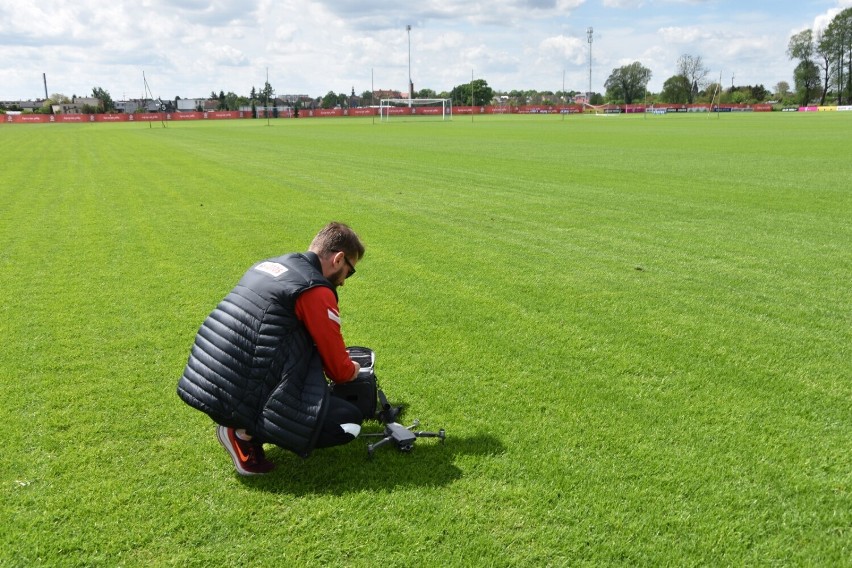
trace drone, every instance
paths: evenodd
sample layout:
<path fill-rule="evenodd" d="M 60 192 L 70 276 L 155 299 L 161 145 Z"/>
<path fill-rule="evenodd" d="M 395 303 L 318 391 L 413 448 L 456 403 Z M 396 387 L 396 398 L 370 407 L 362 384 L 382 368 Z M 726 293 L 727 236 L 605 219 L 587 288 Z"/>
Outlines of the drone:
<path fill-rule="evenodd" d="M 353 381 L 334 385 L 331 394 L 349 401 L 359 408 L 366 419 L 380 422 L 383 426 L 383 432 L 362 433 L 360 437 L 380 437 L 380 440 L 367 446 L 368 456 L 372 459 L 375 449 L 394 443 L 399 451 L 407 453 L 411 451 L 417 438 L 431 437 L 440 439 L 443 445 L 446 435 L 443 428 L 436 432 L 414 431 L 419 425 L 419 420 L 415 420 L 411 426 L 405 427 L 396 420 L 402 411 L 402 406 L 392 406 L 379 386 L 374 370 L 375 354 L 370 348 L 352 346 L 347 348 L 350 358 L 360 365 L 359 375 Z"/>
<path fill-rule="evenodd" d="M 368 455 L 371 459 L 374 452 L 377 448 L 391 443 L 395 443 L 398 450 L 406 453 L 411 451 L 417 438 L 424 437 L 438 437 L 443 445 L 445 438 L 445 431 L 443 428 L 436 432 L 418 431 L 412 430 L 419 425 L 419 420 L 415 420 L 411 426 L 405 427 L 396 422 L 384 423 L 384 432 L 362 434 L 363 437 L 382 437 L 378 442 L 367 445 Z"/>

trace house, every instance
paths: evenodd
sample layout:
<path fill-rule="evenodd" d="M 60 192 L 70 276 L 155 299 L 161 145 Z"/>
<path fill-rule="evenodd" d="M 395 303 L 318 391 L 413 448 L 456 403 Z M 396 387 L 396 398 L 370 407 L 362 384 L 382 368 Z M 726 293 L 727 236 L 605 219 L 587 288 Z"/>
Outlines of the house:
<path fill-rule="evenodd" d="M 58 105 L 53 105 L 53 110 L 54 114 L 83 114 L 85 109 L 90 111 L 93 109 L 100 111 L 101 103 L 99 99 L 91 97 L 75 97 L 71 103 L 66 103 Z"/>
<path fill-rule="evenodd" d="M 177 99 L 177 112 L 192 112 L 196 111 L 204 105 L 205 99 L 191 98 L 185 99 Z"/>

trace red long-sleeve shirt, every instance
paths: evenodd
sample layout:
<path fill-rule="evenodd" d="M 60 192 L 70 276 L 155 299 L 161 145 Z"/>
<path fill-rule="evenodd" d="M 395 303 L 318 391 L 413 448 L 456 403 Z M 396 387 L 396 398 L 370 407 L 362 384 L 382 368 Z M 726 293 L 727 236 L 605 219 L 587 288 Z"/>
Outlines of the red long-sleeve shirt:
<path fill-rule="evenodd" d="M 324 286 L 318 286 L 301 294 L 296 301 L 296 317 L 303 322 L 314 341 L 321 357 L 325 374 L 336 383 L 346 382 L 352 379 L 356 371 L 355 363 L 349 358 L 341 331 L 341 324 L 337 300 L 332 290 Z"/>

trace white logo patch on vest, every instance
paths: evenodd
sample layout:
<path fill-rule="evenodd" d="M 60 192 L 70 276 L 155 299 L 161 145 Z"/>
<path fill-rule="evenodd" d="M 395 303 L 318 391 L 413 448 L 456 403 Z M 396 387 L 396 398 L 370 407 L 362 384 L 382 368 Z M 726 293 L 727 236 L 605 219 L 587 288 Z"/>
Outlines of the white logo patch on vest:
<path fill-rule="evenodd" d="M 283 265 L 279 263 L 269 261 L 265 261 L 257 265 L 255 269 L 268 274 L 276 278 L 289 270 Z"/>
<path fill-rule="evenodd" d="M 339 325 L 341 325 L 341 320 L 339 315 L 332 310 L 327 308 L 327 312 L 329 319 L 335 322 Z"/>

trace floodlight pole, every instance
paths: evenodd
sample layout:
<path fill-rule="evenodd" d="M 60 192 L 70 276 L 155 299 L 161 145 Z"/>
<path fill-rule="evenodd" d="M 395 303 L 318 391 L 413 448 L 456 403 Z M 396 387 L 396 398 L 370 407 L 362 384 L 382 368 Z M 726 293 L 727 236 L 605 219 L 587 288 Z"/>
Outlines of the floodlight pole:
<path fill-rule="evenodd" d="M 589 47 L 589 80 L 588 99 L 587 103 L 591 105 L 592 89 L 592 55 L 593 33 L 593 28 L 589 27 L 587 30 L 587 35 Z"/>
<path fill-rule="evenodd" d="M 406 29 L 408 37 L 408 91 L 409 107 L 412 108 L 412 86 L 413 88 L 411 77 L 411 46 L 410 37 L 411 25 L 407 25 Z"/>

